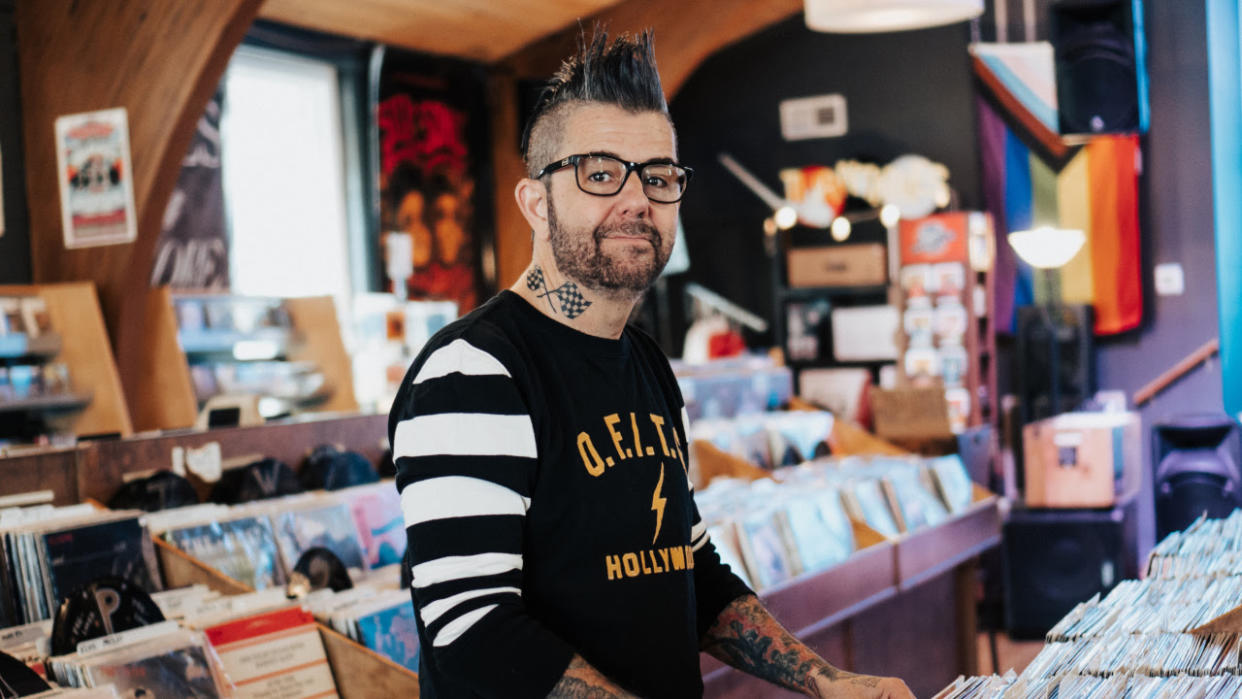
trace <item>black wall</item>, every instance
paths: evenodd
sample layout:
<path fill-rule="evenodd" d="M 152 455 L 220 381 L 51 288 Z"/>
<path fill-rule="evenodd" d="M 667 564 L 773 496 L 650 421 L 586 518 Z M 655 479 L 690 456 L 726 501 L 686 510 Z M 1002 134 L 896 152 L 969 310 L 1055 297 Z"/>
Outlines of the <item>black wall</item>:
<path fill-rule="evenodd" d="M 16 34 L 14 15 L 15 0 L 0 0 L 0 158 L 3 166 L 2 173 L 3 187 L 0 191 L 3 200 L 4 216 L 4 233 L 0 237 L 0 283 L 27 283 L 31 281 L 31 269 L 26 200 Z"/>
<path fill-rule="evenodd" d="M 691 265 L 687 276 L 767 319 L 771 316 L 771 278 L 763 247 L 762 222 L 772 211 L 719 164 L 716 154 L 727 151 L 779 194 L 782 190 L 778 174 L 782 168 L 833 164 L 840 158 L 856 158 L 884 164 L 905 153 L 920 154 L 947 166 L 963 207 L 979 206 L 979 175 L 971 72 L 967 49 L 969 26 L 964 23 L 941 28 L 879 35 L 832 35 L 809 31 L 799 15 L 714 54 L 687 81 L 670 106 L 679 135 L 681 160 L 698 170 L 681 208 Z M 839 93 L 846 97 L 849 132 L 843 137 L 786 142 L 781 137 L 778 108 L 781 99 Z M 657 41 L 676 41 L 676 37 L 657 37 Z M 680 355 L 680 346 L 667 349 Z"/>

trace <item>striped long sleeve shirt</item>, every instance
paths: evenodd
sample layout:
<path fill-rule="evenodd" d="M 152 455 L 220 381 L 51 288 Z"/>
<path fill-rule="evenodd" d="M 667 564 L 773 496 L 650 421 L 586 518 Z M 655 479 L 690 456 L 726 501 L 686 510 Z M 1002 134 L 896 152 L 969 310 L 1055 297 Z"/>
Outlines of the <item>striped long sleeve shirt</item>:
<path fill-rule="evenodd" d="M 437 334 L 414 361 L 393 406 L 389 427 L 409 544 L 413 597 L 421 643 L 420 688 L 423 697 L 544 697 L 563 674 L 574 652 L 630 691 L 645 696 L 689 697 L 702 694 L 698 657 L 699 640 L 728 603 L 749 591 L 718 557 L 696 509 L 686 470 L 685 406 L 667 361 L 651 337 L 628 327 L 618 341 L 583 334 L 548 317 L 508 290 Z"/>

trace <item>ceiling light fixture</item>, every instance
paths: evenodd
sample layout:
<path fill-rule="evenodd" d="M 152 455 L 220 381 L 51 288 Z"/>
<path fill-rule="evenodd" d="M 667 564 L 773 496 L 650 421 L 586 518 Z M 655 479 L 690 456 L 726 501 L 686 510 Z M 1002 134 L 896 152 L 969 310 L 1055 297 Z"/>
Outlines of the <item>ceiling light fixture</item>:
<path fill-rule="evenodd" d="M 984 0 L 805 0 L 805 20 L 808 27 L 813 30 L 832 33 L 876 33 L 920 29 L 950 24 L 975 18 L 982 14 L 984 9 Z"/>

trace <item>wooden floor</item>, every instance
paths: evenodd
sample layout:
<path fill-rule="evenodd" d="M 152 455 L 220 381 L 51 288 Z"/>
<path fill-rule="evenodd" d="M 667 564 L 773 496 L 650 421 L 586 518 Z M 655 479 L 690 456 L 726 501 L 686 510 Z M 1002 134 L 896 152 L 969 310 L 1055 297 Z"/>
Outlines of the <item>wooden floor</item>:
<path fill-rule="evenodd" d="M 987 633 L 980 633 L 977 638 L 978 650 L 978 675 L 1001 674 L 1012 668 L 1019 675 L 1036 656 L 1044 646 L 1043 641 L 1013 641 L 1003 632 L 996 632 L 997 659 L 996 667 L 993 666 L 992 654 Z"/>

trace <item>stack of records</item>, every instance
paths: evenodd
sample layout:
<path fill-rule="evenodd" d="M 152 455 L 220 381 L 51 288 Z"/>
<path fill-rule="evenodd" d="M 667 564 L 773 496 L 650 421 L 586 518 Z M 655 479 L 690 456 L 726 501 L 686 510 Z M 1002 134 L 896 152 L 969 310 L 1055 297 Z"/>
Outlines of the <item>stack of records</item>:
<path fill-rule="evenodd" d="M 973 487 L 959 456 L 934 459 L 881 457 L 825 458 L 774 471 L 772 480 L 747 481 L 720 477 L 695 494 L 695 499 L 714 545 L 724 561 L 751 587 L 759 591 L 805 574 L 821 571 L 841 563 L 857 549 L 851 520 L 863 523 L 883 536 L 893 538 L 938 524 L 968 508 L 973 500 Z"/>
<path fill-rule="evenodd" d="M 62 687 L 99 687 L 110 685 L 123 697 L 181 697 L 195 699 L 210 699 L 232 695 L 227 679 L 221 673 L 219 663 L 202 633 L 182 629 L 174 622 L 169 621 L 78 644 L 77 652 L 47 659 L 49 675 Z"/>
<path fill-rule="evenodd" d="M 361 644 L 413 672 L 418 672 L 419 644 L 415 614 L 409 590 L 400 588 L 399 568 L 393 567 L 380 574 L 374 575 L 352 589 L 333 593 L 328 590 L 316 591 L 307 600 L 307 606 L 319 620 Z"/>
<path fill-rule="evenodd" d="M 1237 566 L 1236 554 L 1242 549 L 1242 514 L 1237 511 L 1224 520 L 1199 520 L 1186 530 L 1172 534 L 1156 546 L 1149 560 L 1147 579 L 1122 581 L 1104 598 L 1097 595 L 1075 607 L 1047 634 L 1047 644 L 1018 677 L 1009 679 L 1002 688 L 981 678 L 963 678 L 940 694 L 945 697 L 988 696 L 1019 697 L 1233 697 L 1242 695 L 1242 633 L 1236 620 L 1242 595 L 1242 567 Z M 988 691 L 972 692 L 971 687 L 986 687 Z"/>
<path fill-rule="evenodd" d="M 0 569 L 5 583 L 0 615 L 5 626 L 51 618 L 62 599 L 81 586 L 93 580 L 108 576 L 121 578 L 151 593 L 162 589 L 151 541 L 140 511 L 97 511 L 87 505 L 63 508 L 41 509 L 10 517 L 11 524 L 0 525 L 0 532 L 3 536 L 3 550 L 0 554 Z"/>
<path fill-rule="evenodd" d="M 50 654 L 50 647 L 53 623 L 49 619 L 25 625 L 0 630 L 0 651 L 21 662 L 37 674 L 46 678 L 47 673 L 43 663 Z"/>
<path fill-rule="evenodd" d="M 150 530 L 170 543 L 226 575 L 259 591 L 286 585 L 300 556 L 311 548 L 327 548 L 358 578 L 364 572 L 399 563 L 405 553 L 406 535 L 397 489 L 391 480 L 329 492 L 315 492 L 233 506 L 209 504 L 169 510 L 147 516 Z"/>

